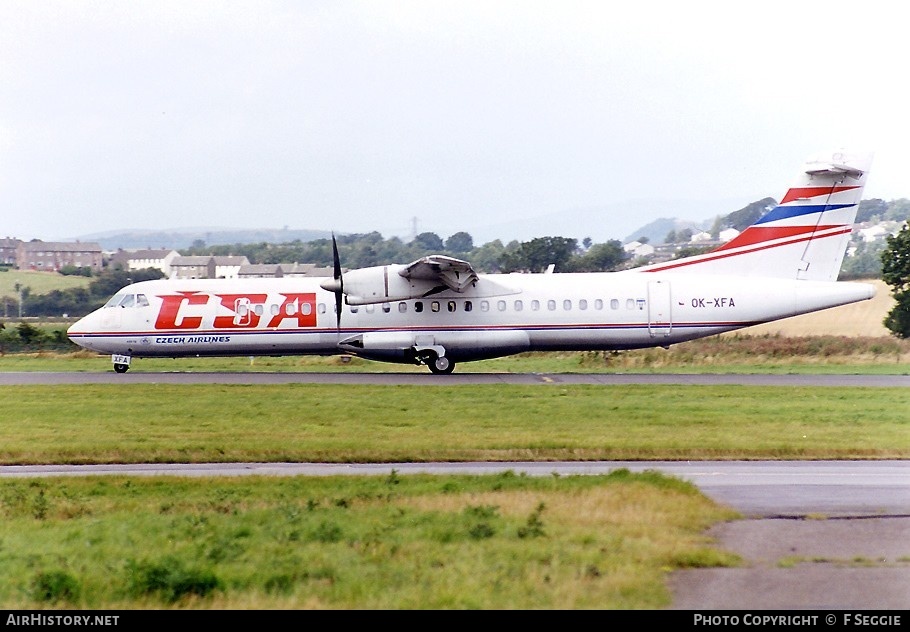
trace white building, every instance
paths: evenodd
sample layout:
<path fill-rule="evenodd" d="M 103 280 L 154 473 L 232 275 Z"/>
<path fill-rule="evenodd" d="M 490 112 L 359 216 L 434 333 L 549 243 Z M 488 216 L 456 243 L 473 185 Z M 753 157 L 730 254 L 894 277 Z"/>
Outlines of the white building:
<path fill-rule="evenodd" d="M 171 265 L 176 258 L 180 256 L 176 250 L 170 249 L 148 249 L 126 250 L 121 249 L 112 255 L 110 262 L 111 266 L 121 265 L 122 269 L 128 271 L 152 268 L 161 270 L 167 278 L 171 277 Z"/>

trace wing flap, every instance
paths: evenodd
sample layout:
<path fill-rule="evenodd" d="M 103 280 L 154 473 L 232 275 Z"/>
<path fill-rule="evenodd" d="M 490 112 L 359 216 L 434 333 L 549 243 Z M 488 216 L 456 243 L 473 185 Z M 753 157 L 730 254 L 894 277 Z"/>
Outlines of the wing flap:
<path fill-rule="evenodd" d="M 436 283 L 441 283 L 451 290 L 458 292 L 463 292 L 478 280 L 478 276 L 470 263 L 465 261 L 443 255 L 429 255 L 404 266 L 399 272 L 399 275 L 409 280 L 426 281 Z"/>

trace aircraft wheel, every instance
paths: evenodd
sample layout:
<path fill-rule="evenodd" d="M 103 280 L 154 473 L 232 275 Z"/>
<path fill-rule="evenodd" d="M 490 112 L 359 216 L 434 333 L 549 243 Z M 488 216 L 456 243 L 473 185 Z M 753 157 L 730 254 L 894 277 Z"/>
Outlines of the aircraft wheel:
<path fill-rule="evenodd" d="M 433 358 L 428 364 L 430 371 L 434 374 L 451 374 L 456 364 L 444 356 Z"/>
<path fill-rule="evenodd" d="M 120 373 L 126 373 L 129 368 L 129 365 L 125 364 L 115 364 L 113 365 L 115 372 Z"/>

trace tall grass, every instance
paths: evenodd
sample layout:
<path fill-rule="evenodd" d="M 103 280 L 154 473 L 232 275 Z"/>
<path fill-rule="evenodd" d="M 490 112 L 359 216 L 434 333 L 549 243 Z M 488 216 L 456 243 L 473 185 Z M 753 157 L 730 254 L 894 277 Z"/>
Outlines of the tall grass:
<path fill-rule="evenodd" d="M 0 481 L 0 562 L 4 571 L 0 587 L 0 606 L 15 609 L 618 609 L 657 609 L 671 603 L 664 579 L 673 569 L 738 565 L 738 557 L 714 549 L 701 532 L 716 521 L 735 518 L 737 513 L 711 504 L 692 485 L 653 473 L 634 474 L 622 469 L 605 476 L 531 477 L 513 475 L 440 477 L 420 475 L 376 477 L 191 479 L 176 477 L 136 479 L 113 477 Z"/>

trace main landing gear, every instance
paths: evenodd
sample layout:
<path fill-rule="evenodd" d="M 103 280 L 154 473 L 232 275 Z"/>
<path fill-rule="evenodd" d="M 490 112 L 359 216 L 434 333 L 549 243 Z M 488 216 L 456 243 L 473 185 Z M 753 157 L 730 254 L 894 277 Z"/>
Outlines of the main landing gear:
<path fill-rule="evenodd" d="M 115 372 L 120 373 L 125 373 L 129 370 L 129 365 L 125 364 L 115 363 L 113 366 Z"/>
<path fill-rule="evenodd" d="M 445 355 L 445 348 L 434 345 L 421 348 L 412 348 L 411 353 L 415 363 L 426 365 L 433 374 L 440 375 L 452 374 L 456 363 Z"/>
<path fill-rule="evenodd" d="M 455 368 L 455 363 L 445 356 L 437 356 L 428 360 L 427 364 L 431 372 L 438 375 L 447 374 L 451 374 Z"/>

